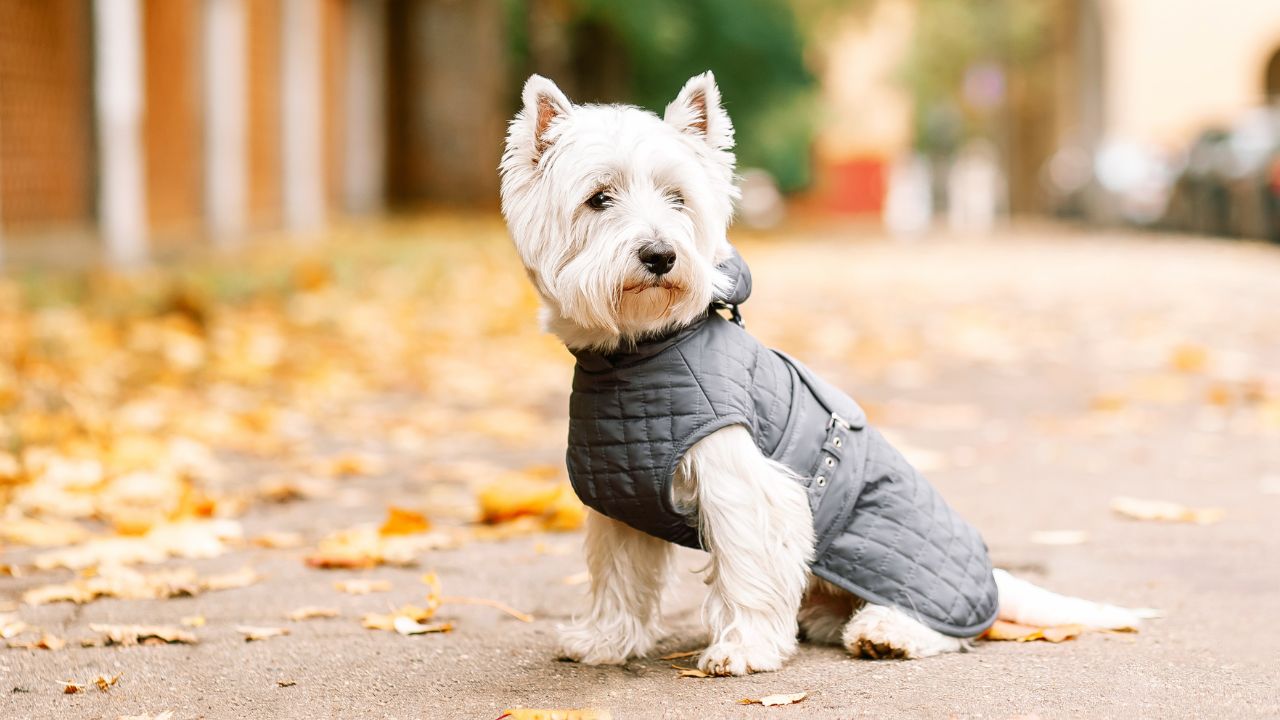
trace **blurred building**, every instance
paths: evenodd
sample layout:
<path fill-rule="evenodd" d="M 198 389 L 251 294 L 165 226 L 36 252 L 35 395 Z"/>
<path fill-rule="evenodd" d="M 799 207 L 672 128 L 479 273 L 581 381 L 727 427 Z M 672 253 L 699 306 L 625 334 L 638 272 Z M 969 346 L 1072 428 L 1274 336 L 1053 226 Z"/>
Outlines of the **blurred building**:
<path fill-rule="evenodd" d="M 217 243 L 260 230 L 308 231 L 339 214 L 376 212 L 390 205 L 496 205 L 496 168 L 508 102 L 502 3 L 497 0 L 5 0 L 0 3 L 0 231 L 11 243 L 38 242 L 54 233 L 102 235 L 117 259 L 128 261 L 171 239 L 204 235 Z"/>
<path fill-rule="evenodd" d="M 1040 6 L 1047 22 L 1040 52 L 1024 62 L 996 64 L 996 82 L 974 84 L 993 88 L 991 133 L 1008 180 L 1009 206 L 1016 212 L 1039 212 L 1047 208 L 1046 169 L 1052 157 L 1064 150 L 1080 154 L 1088 165 L 1105 145 L 1132 144 L 1171 154 L 1184 148 L 1206 127 L 1227 125 L 1244 111 L 1280 99 L 1280 1 L 1261 0 L 1025 0 Z M 825 34 L 819 58 L 825 113 L 818 141 L 818 195 L 830 210 L 853 213 L 878 212 L 882 206 L 888 167 L 922 141 L 912 123 L 914 95 L 900 71 L 915 42 L 920 13 L 929 11 L 930 0 L 879 0 L 869 10 L 861 3 Z M 970 87 L 961 88 L 963 112 L 974 111 Z M 980 81 L 993 75 L 978 62 L 968 74 Z"/>

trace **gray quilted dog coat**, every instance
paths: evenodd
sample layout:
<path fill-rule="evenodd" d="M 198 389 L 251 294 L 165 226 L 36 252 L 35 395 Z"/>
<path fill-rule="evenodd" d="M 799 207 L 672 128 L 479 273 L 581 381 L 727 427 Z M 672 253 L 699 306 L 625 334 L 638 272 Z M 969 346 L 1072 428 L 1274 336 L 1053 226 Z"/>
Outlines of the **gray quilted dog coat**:
<path fill-rule="evenodd" d="M 610 355 L 578 351 L 570 403 L 568 470 L 574 490 L 587 506 L 653 536 L 694 548 L 701 547 L 696 519 L 675 509 L 670 485 L 679 460 L 692 445 L 720 428 L 740 424 L 749 429 L 762 454 L 789 467 L 807 488 L 815 529 L 814 574 L 872 603 L 894 606 L 941 633 L 958 637 L 976 637 L 996 620 L 998 597 L 987 549 L 979 533 L 950 508 L 935 489 L 868 423 L 856 401 L 813 375 L 806 367 L 780 352 L 766 348 L 743 329 L 711 309 L 703 319 L 676 332 Z M 737 281 L 721 306 L 737 307 L 750 293 L 750 271 L 737 254 L 720 267 Z"/>

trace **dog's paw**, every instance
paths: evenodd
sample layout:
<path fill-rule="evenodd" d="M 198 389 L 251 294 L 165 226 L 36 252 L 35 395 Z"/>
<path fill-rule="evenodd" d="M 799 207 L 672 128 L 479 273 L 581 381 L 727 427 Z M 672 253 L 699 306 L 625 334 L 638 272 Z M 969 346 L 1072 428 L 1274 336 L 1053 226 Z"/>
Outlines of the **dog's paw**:
<path fill-rule="evenodd" d="M 782 667 L 783 657 L 775 650 L 763 647 L 756 647 L 741 643 L 721 642 L 709 646 L 701 655 L 698 666 L 700 670 L 711 675 L 722 676 L 741 676 L 751 673 L 776 671 Z"/>
<path fill-rule="evenodd" d="M 893 608 L 868 604 L 855 614 L 844 629 L 842 638 L 845 648 L 856 657 L 881 660 L 886 659 L 908 659 L 929 657 L 944 653 L 962 651 L 965 647 L 963 641 L 936 632 Z"/>
<path fill-rule="evenodd" d="M 561 658 L 588 665 L 623 665 L 631 657 L 641 655 L 649 649 L 649 642 L 638 642 L 633 638 L 617 638 L 588 625 L 579 625 L 561 629 L 559 643 Z"/>

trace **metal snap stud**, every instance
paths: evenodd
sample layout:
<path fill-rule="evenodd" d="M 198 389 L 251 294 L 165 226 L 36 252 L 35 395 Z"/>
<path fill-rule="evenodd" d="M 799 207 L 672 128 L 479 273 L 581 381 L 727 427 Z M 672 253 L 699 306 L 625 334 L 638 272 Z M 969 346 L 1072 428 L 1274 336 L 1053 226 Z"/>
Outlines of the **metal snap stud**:
<path fill-rule="evenodd" d="M 820 487 L 824 487 L 826 483 L 826 477 L 822 475 L 818 475 L 816 479 L 816 484 Z"/>
<path fill-rule="evenodd" d="M 825 458 L 825 463 L 827 467 L 833 467 L 835 463 L 834 459 L 830 457 L 826 457 L 828 458 Z"/>
<path fill-rule="evenodd" d="M 835 448 L 841 448 L 843 443 L 841 437 L 835 437 L 832 442 Z"/>

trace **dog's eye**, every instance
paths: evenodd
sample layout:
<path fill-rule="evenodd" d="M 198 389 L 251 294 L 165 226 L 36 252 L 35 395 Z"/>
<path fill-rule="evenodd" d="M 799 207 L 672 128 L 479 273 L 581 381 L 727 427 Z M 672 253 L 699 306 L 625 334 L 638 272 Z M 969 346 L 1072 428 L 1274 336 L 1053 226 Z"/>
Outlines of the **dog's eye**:
<path fill-rule="evenodd" d="M 612 198 L 603 191 L 599 191 L 587 199 L 586 204 L 593 209 L 598 210 L 602 210 L 610 206 L 612 202 Z"/>

